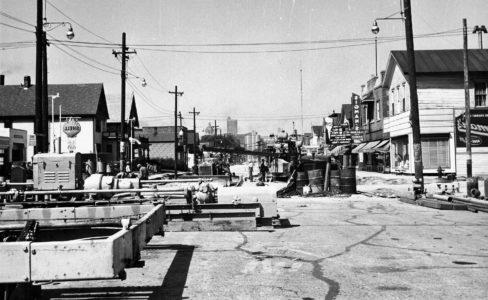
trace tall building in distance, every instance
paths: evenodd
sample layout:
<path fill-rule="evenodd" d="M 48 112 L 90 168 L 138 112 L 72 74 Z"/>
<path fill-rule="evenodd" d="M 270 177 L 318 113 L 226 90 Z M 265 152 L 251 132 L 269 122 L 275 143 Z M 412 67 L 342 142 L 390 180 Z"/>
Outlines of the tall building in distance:
<path fill-rule="evenodd" d="M 227 119 L 227 134 L 236 136 L 238 133 L 237 124 L 237 120 L 233 119 L 232 120 L 229 116 Z"/>

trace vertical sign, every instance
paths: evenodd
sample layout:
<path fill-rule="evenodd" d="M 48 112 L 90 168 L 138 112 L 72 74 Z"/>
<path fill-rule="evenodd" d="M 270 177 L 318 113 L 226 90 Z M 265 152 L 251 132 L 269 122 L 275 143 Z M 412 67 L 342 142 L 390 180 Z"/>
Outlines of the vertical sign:
<path fill-rule="evenodd" d="M 353 141 L 353 144 L 358 144 L 362 142 L 363 140 L 363 132 L 361 128 L 360 107 L 361 107 L 360 99 L 359 95 L 353 93 L 352 96 L 352 101 L 353 127 L 351 131 L 351 137 Z"/>

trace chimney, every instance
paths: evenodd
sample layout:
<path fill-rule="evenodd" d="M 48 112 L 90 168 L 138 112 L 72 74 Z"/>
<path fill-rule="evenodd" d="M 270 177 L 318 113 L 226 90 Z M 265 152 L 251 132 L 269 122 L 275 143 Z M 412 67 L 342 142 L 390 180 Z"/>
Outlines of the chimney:
<path fill-rule="evenodd" d="M 4 86 L 5 84 L 5 76 L 4 74 L 0 74 L 0 86 Z"/>
<path fill-rule="evenodd" d="M 24 76 L 24 80 L 23 87 L 26 89 L 30 87 L 31 85 L 31 80 L 30 76 L 26 76 L 28 75 Z"/>
<path fill-rule="evenodd" d="M 384 70 L 383 69 L 380 73 L 380 76 L 381 82 L 379 83 L 383 84 L 384 79 L 386 71 Z"/>
<path fill-rule="evenodd" d="M 361 95 L 365 94 L 364 93 L 365 85 L 363 85 L 365 84 L 361 85 Z"/>

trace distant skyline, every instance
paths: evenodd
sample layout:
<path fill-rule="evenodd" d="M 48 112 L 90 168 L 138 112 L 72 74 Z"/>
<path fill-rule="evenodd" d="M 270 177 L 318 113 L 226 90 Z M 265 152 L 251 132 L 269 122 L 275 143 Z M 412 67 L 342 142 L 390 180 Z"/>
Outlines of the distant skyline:
<path fill-rule="evenodd" d="M 127 86 L 126 95 L 135 94 L 142 125 L 159 126 L 173 125 L 174 97 L 167 92 L 176 86 L 185 93 L 178 103 L 184 118 L 183 125 L 193 128 L 192 117 L 189 113 L 194 107 L 201 112 L 197 119 L 197 129 L 201 132 L 214 118 L 226 133 L 226 117 L 238 120 L 240 134 L 254 130 L 265 136 L 281 127 L 290 132 L 293 120 L 300 131 L 300 68 L 303 69 L 303 103 L 304 127 L 308 132 L 312 124 L 322 124 L 322 118 L 335 111 L 340 111 L 341 104 L 349 102 L 351 93 L 357 93 L 375 70 L 371 26 L 374 19 L 388 16 L 400 10 L 399 0 L 380 0 L 252 1 L 184 0 L 158 1 L 113 0 L 95 1 L 51 0 L 46 7 L 47 21 L 70 21 L 76 34 L 69 49 L 55 41 L 48 49 L 49 83 L 104 83 L 106 95 L 120 95 L 120 62 L 111 54 L 125 30 L 130 49 L 138 51 L 128 62 L 130 79 Z M 412 0 L 413 28 L 415 35 L 454 30 L 446 35 L 415 39 L 415 49 L 449 49 L 462 47 L 462 18 L 467 18 L 468 26 L 487 24 L 488 0 L 449 1 L 435 0 Z M 30 75 L 35 81 L 35 48 L 32 43 L 18 43 L 35 41 L 35 34 L 0 25 L 0 74 L 6 74 L 5 84 L 19 84 L 25 75 Z M 406 49 L 404 39 L 385 43 L 384 37 L 404 36 L 404 24 L 400 21 L 379 21 L 378 70 L 385 69 L 389 51 Z M 33 25 L 35 21 L 36 0 L 0 1 L 0 11 Z M 0 22 L 32 31 L 33 27 L 0 14 Z M 65 28 L 59 27 L 49 32 L 51 39 L 65 40 Z M 469 32 L 469 48 L 478 48 L 477 36 Z M 194 44 L 223 44 L 227 45 L 194 46 Z M 147 83 L 146 87 L 141 86 L 143 77 Z M 183 46 L 168 46 L 168 44 L 186 44 Z M 83 42 L 96 43 L 89 46 Z"/>

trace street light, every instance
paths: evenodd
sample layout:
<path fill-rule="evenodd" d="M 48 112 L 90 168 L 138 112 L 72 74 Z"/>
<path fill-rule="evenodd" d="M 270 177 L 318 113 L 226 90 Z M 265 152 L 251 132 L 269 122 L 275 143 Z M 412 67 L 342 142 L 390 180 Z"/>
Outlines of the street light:
<path fill-rule="evenodd" d="M 472 32 L 473 34 L 478 33 L 478 40 L 479 48 L 482 49 L 483 49 L 483 44 L 482 37 L 483 33 L 488 33 L 487 29 L 484 24 L 480 26 L 476 25 L 473 30 Z"/>
<path fill-rule="evenodd" d="M 70 40 L 72 40 L 74 37 L 75 35 L 72 26 L 70 22 L 47 22 L 47 20 L 48 19 L 44 18 L 43 26 L 46 32 L 53 30 L 61 26 L 68 26 L 68 28 L 66 32 L 66 37 Z"/>

